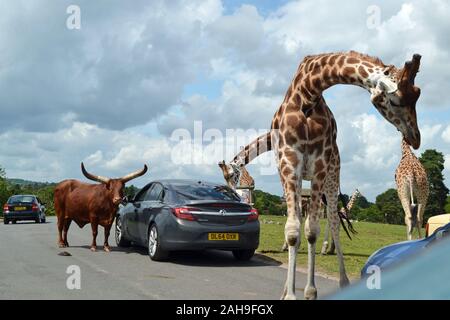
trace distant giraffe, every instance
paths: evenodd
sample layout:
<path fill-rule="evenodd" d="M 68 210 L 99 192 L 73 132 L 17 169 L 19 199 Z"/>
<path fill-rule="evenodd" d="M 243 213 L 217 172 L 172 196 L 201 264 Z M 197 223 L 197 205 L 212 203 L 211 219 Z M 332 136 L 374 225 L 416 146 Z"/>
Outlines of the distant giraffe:
<path fill-rule="evenodd" d="M 423 217 L 429 194 L 429 186 L 426 171 L 421 163 L 411 150 L 409 145 L 403 138 L 401 146 L 402 152 L 402 157 L 395 174 L 398 195 L 405 213 L 405 223 L 407 227 L 407 238 L 411 240 L 414 227 L 417 227 L 419 238 L 421 238 L 421 229 L 423 222 Z M 417 201 L 417 208 L 414 202 L 414 195 L 416 195 Z"/>
<path fill-rule="evenodd" d="M 335 247 L 334 242 L 332 238 L 331 239 L 330 247 L 328 249 L 329 239 L 330 227 L 327 222 L 327 224 L 324 235 L 324 239 L 321 251 L 322 256 L 323 255 L 330 254 L 334 254 L 335 250 Z M 356 189 L 353 193 L 347 205 L 346 204 L 346 208 L 342 207 L 339 212 L 340 215 L 347 218 L 348 219 L 350 219 L 350 213 L 353 206 L 360 193 L 358 189 Z"/>

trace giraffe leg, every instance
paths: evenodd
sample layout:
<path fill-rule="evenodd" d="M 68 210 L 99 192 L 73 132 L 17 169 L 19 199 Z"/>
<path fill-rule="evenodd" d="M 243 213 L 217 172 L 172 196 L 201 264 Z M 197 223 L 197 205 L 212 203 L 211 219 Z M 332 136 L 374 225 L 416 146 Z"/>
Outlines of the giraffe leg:
<path fill-rule="evenodd" d="M 405 221 L 407 233 L 407 239 L 410 240 L 412 239 L 412 232 L 413 228 L 412 221 L 411 207 L 410 198 L 409 188 L 406 182 L 403 185 L 398 188 L 398 195 L 405 213 Z"/>
<path fill-rule="evenodd" d="M 329 239 L 330 225 L 328 220 L 325 228 L 324 239 L 321 250 L 321 255 L 326 255 L 327 253 L 328 246 L 329 242 L 328 241 Z"/>
<path fill-rule="evenodd" d="M 315 254 L 317 237 L 318 237 L 320 233 L 319 214 L 320 202 L 322 191 L 323 184 L 324 182 L 316 177 L 314 177 L 311 183 L 312 187 L 311 206 L 310 211 L 305 222 L 305 236 L 307 240 L 308 244 L 308 273 L 306 286 L 304 291 L 304 295 L 305 299 L 317 299 L 317 291 L 315 283 Z"/>
<path fill-rule="evenodd" d="M 422 238 L 422 232 L 421 228 L 423 227 L 423 219 L 427 201 L 427 199 L 419 199 L 417 200 L 421 202 L 418 203 L 418 210 L 417 225 L 419 236 L 419 238 Z"/>
<path fill-rule="evenodd" d="M 295 290 L 296 260 L 298 248 L 300 244 L 300 228 L 301 222 L 299 218 L 301 215 L 301 206 L 298 205 L 300 200 L 301 188 L 301 179 L 297 179 L 297 175 L 293 174 L 288 177 L 281 175 L 281 177 L 286 197 L 287 209 L 287 220 L 285 226 L 285 240 L 288 245 L 288 269 L 287 278 L 281 299 L 292 300 L 296 299 Z M 298 171 L 286 162 L 288 161 L 281 161 L 280 172 L 283 172 L 283 166 L 289 166 L 290 172 Z"/>
<path fill-rule="evenodd" d="M 338 260 L 340 277 L 339 284 L 341 288 L 347 286 L 349 283 L 348 276 L 347 278 L 345 267 L 343 254 L 340 242 L 339 231 L 340 233 L 340 221 L 338 213 L 338 200 L 340 180 L 340 162 L 338 158 L 330 169 L 328 173 L 324 189 L 325 194 L 327 201 L 327 211 L 328 223 L 330 227 L 332 236 L 332 244 L 336 252 L 337 258 Z M 332 250 L 331 246 L 329 250 Z"/>

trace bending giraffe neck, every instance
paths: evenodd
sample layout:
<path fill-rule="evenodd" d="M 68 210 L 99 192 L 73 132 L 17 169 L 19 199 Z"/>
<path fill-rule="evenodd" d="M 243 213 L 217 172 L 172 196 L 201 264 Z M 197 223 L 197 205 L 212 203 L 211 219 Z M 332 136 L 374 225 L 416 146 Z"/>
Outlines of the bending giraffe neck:
<path fill-rule="evenodd" d="M 356 85 L 364 88 L 369 91 L 376 87 L 381 77 L 388 86 L 393 84 L 384 73 L 386 69 L 395 68 L 392 66 L 386 66 L 379 59 L 351 51 L 346 53 L 331 53 L 305 57 L 298 69 L 291 86 L 286 94 L 285 101 L 293 100 L 293 103 L 305 105 L 315 105 L 322 97 L 322 92 L 334 85 L 339 84 L 347 84 Z"/>
<path fill-rule="evenodd" d="M 230 164 L 234 165 L 238 167 L 242 167 L 246 165 L 252 161 L 260 155 L 268 151 L 270 151 L 272 146 L 271 141 L 271 133 L 269 132 L 260 136 L 242 149 L 239 153 L 235 156 Z"/>
<path fill-rule="evenodd" d="M 242 187 L 253 187 L 254 185 L 254 180 L 246 169 L 244 165 L 243 167 L 240 168 L 240 174 L 239 185 Z"/>

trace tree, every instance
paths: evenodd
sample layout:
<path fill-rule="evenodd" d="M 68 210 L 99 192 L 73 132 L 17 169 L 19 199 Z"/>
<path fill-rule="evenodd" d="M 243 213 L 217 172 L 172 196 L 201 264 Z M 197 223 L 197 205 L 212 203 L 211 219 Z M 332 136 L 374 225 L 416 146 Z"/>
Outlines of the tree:
<path fill-rule="evenodd" d="M 370 202 L 367 199 L 367 198 L 360 194 L 355 201 L 354 206 L 354 207 L 358 207 L 362 209 L 366 209 L 370 207 L 370 206 L 374 204 Z"/>
<path fill-rule="evenodd" d="M 400 200 L 399 201 L 397 190 L 391 188 L 376 197 L 376 205 L 378 209 L 383 215 L 385 223 L 396 224 L 404 224 L 404 212 Z"/>
<path fill-rule="evenodd" d="M 364 209 L 360 209 L 360 210 L 357 215 L 358 220 L 362 221 L 375 222 L 381 223 L 385 222 L 385 218 L 383 214 L 376 205 L 372 205 L 368 208 Z"/>
<path fill-rule="evenodd" d="M 0 165 L 0 205 L 3 209 L 3 203 L 4 205 L 7 201 L 10 195 L 6 181 L 6 176 L 5 171 Z"/>
<path fill-rule="evenodd" d="M 446 213 L 450 213 L 450 196 L 448 196 L 446 200 L 445 211 Z"/>
<path fill-rule="evenodd" d="M 427 206 L 425 210 L 424 221 L 425 221 L 431 216 L 444 213 L 449 189 L 445 186 L 443 174 L 445 160 L 443 154 L 433 149 L 428 149 L 423 153 L 419 159 L 423 165 L 427 173 L 428 180 L 430 191 L 430 193 Z"/>

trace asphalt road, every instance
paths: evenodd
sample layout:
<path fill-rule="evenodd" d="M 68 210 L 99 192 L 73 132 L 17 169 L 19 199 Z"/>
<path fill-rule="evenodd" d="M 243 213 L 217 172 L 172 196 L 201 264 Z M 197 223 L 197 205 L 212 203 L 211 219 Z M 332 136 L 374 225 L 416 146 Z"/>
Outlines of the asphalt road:
<path fill-rule="evenodd" d="M 286 269 L 258 258 L 245 262 L 236 262 L 230 253 L 218 251 L 200 252 L 183 252 L 172 254 L 169 262 L 154 262 L 150 260 L 144 248 L 116 248 L 114 234 L 110 236 L 111 253 L 104 253 L 100 246 L 96 253 L 90 252 L 91 231 L 90 224 L 81 229 L 74 223 L 69 231 L 69 248 L 60 249 L 56 246 L 57 234 L 55 218 L 47 218 L 47 224 L 36 224 L 29 222 L 19 222 L 13 225 L 0 224 L 0 299 L 183 299 L 212 299 L 216 300 L 237 299 L 279 299 L 286 276 Z M 79 266 L 81 275 L 81 289 L 67 289 L 66 282 L 69 276 L 66 269 L 72 265 Z M 316 281 L 320 298 L 338 289 L 337 282 L 317 276 Z M 297 293 L 299 298 L 303 298 L 303 289 L 306 278 L 305 274 L 297 273 Z M 98 244 L 103 243 L 103 229 L 99 228 Z M 66 250 L 72 256 L 61 256 L 57 254 Z"/>

